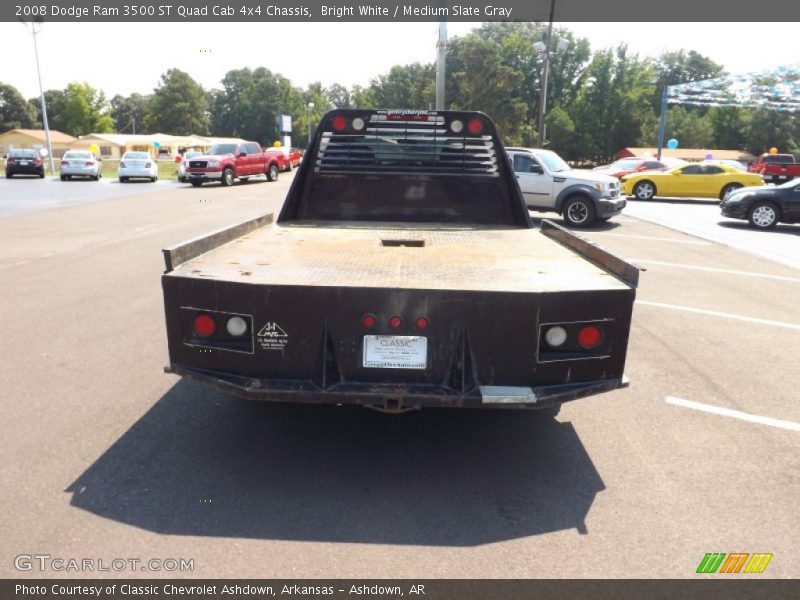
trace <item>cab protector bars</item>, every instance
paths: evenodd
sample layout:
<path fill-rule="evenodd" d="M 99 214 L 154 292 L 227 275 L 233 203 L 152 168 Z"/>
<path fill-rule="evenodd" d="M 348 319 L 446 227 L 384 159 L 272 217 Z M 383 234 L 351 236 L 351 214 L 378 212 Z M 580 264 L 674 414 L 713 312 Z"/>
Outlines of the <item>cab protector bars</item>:
<path fill-rule="evenodd" d="M 168 273 L 181 264 L 212 250 L 217 247 L 271 224 L 273 220 L 273 213 L 269 213 L 207 234 L 162 250 L 166 269 L 164 273 Z"/>
<path fill-rule="evenodd" d="M 639 270 L 636 266 L 609 252 L 593 242 L 581 237 L 549 220 L 543 219 L 541 223 L 541 231 L 546 236 L 573 250 L 600 268 L 612 274 L 633 287 L 637 288 L 639 277 Z"/>

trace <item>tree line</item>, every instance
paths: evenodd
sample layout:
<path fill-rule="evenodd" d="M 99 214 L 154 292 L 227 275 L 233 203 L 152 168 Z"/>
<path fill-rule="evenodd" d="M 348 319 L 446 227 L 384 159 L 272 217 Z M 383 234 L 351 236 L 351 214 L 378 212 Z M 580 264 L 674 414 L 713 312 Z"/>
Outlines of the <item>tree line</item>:
<path fill-rule="evenodd" d="M 304 146 L 308 124 L 307 105 L 314 103 L 310 115 L 312 127 L 330 108 L 432 108 L 435 101 L 435 63 L 397 65 L 371 80 L 368 86 L 321 85 L 315 82 L 301 89 L 284 76 L 264 67 L 235 69 L 225 75 L 219 88 L 206 90 L 187 73 L 174 68 L 167 71 L 151 94 L 116 95 L 110 99 L 86 82 L 71 82 L 64 90 L 46 90 L 49 127 L 77 136 L 90 133 L 138 131 L 240 137 L 268 144 L 279 137 L 276 119 L 279 114 L 292 115 L 295 143 Z M 563 39 L 562 49 L 552 54 L 547 95 L 546 135 L 549 147 L 573 162 L 605 162 L 623 147 L 656 147 L 662 87 L 725 75 L 722 66 L 694 51 L 676 50 L 651 58 L 630 53 L 625 45 L 591 52 L 588 40 L 558 26 L 553 32 L 552 49 Z M 538 135 L 536 125 L 540 99 L 542 61 L 533 44 L 546 38 L 546 23 L 487 23 L 464 36 L 451 39 L 447 49 L 445 93 L 447 108 L 457 110 L 482 110 L 494 118 L 507 145 L 535 145 Z M 783 152 L 800 153 L 800 126 L 796 116 L 759 109 L 669 106 L 666 138 L 676 138 L 682 147 L 741 149 L 757 154 L 775 146 Z M 11 85 L 0 83 L 0 130 L 35 127 L 41 122 L 39 98 L 27 100 Z"/>

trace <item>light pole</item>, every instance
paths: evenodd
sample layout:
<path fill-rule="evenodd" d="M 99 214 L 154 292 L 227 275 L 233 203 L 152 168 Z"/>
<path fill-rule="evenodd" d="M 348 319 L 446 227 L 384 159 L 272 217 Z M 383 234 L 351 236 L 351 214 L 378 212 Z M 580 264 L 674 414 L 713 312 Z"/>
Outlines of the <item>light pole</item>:
<path fill-rule="evenodd" d="M 53 155 L 49 128 L 47 116 L 46 105 L 43 89 L 39 62 L 38 53 L 37 35 L 40 31 L 43 20 L 41 17 L 35 17 L 30 23 L 30 29 L 33 36 L 35 57 L 40 94 L 43 126 L 44 127 L 48 154 L 49 162 L 49 166 L 51 174 L 55 172 L 53 159 Z M 27 27 L 26 22 L 21 21 L 23 25 Z"/>
<path fill-rule="evenodd" d="M 554 16 L 555 0 L 551 0 L 549 20 L 545 43 L 537 42 L 533 45 L 538 54 L 544 54 L 544 58 L 542 71 L 538 120 L 539 147 L 543 148 L 544 144 L 545 134 L 544 130 L 545 126 L 544 122 L 546 110 L 548 78 L 549 78 L 549 66 L 550 56 L 556 54 L 550 52 L 550 45 L 551 41 Z M 557 50 L 563 51 L 569 43 L 563 39 L 558 42 Z"/>
<path fill-rule="evenodd" d="M 311 112 L 315 106 L 313 102 L 308 102 L 306 107 L 307 113 L 308 135 L 308 143 L 307 148 L 310 148 L 312 139 L 311 122 Z"/>

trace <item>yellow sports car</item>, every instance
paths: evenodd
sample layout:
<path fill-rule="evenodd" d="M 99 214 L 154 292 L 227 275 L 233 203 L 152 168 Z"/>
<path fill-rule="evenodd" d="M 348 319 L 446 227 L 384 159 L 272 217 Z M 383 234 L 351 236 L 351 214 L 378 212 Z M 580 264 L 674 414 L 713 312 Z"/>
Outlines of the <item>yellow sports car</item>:
<path fill-rule="evenodd" d="M 657 196 L 666 197 L 703 197 L 724 199 L 733 190 L 748 186 L 764 186 L 764 181 L 760 175 L 742 171 L 721 163 L 694 163 L 673 168 L 664 172 L 642 172 L 624 176 L 621 180 L 622 193 L 628 196 L 633 196 L 640 200 L 649 200 Z"/>

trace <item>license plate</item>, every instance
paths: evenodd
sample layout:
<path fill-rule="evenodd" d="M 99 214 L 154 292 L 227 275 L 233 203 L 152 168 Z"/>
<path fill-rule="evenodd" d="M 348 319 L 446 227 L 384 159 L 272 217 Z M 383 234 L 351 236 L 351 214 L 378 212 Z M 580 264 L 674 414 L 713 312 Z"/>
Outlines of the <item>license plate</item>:
<path fill-rule="evenodd" d="M 426 369 L 427 364 L 427 338 L 419 336 L 369 336 L 364 336 L 363 351 L 363 367 L 368 368 Z"/>
<path fill-rule="evenodd" d="M 29 163 L 29 161 L 25 160 L 23 160 L 19 163 L 23 166 L 27 166 Z"/>

